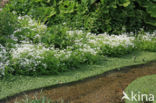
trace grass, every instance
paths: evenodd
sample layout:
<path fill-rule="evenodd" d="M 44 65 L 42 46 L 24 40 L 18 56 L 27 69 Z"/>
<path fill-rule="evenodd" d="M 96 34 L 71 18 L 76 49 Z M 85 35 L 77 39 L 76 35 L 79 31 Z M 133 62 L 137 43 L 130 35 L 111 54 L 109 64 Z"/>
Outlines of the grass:
<path fill-rule="evenodd" d="M 132 91 L 137 94 L 138 94 L 139 91 L 140 93 L 141 94 L 149 94 L 147 95 L 152 94 L 155 96 L 155 101 L 153 102 L 144 102 L 147 103 L 156 103 L 156 75 L 152 75 L 150 76 L 145 76 L 137 79 L 130 84 L 125 90 L 125 91 L 128 95 L 129 97 L 131 95 L 131 91 Z M 139 102 L 133 101 L 134 102 L 126 100 L 126 103 L 141 103 L 143 102 Z"/>
<path fill-rule="evenodd" d="M 40 99 L 36 97 L 35 99 L 30 99 L 27 97 L 28 98 L 21 100 L 23 101 L 17 102 L 14 103 L 56 103 L 58 102 L 53 102 L 45 97 L 40 98 Z M 63 103 L 63 102 L 62 101 L 62 103 Z"/>
<path fill-rule="evenodd" d="M 15 103 L 66 103 L 62 100 L 57 101 L 53 101 L 44 96 L 39 98 L 38 97 L 34 95 L 34 98 L 33 99 L 29 97 L 26 95 L 25 98 L 19 101 L 15 101 Z M 68 103 L 70 102 L 65 102 Z"/>
<path fill-rule="evenodd" d="M 110 58 L 101 57 L 101 58 L 98 63 L 97 63 L 93 65 L 83 65 L 78 69 L 56 75 L 42 76 L 37 77 L 27 76 L 21 76 L 23 75 L 17 76 L 13 76 L 9 77 L 6 79 L 0 80 L 0 99 L 6 98 L 8 96 L 12 96 L 16 94 L 24 91 L 31 90 L 38 88 L 45 87 L 53 85 L 67 83 L 84 79 L 85 78 L 93 76 L 104 73 L 104 72 L 109 71 L 114 69 L 132 65 L 143 64 L 150 61 L 155 60 L 156 60 L 156 52 L 134 52 L 134 53 L 123 56 L 119 58 L 117 57 L 108 57 Z M 135 56 L 136 56 L 136 60 L 134 61 Z"/>

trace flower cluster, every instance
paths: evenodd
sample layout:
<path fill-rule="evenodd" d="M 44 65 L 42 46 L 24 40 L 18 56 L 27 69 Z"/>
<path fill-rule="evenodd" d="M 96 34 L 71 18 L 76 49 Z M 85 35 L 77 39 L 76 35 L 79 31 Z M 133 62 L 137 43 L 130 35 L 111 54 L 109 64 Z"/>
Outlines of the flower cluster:
<path fill-rule="evenodd" d="M 21 42 L 26 41 L 33 42 L 37 42 L 35 41 L 39 42 L 40 38 L 41 35 L 45 34 L 47 30 L 47 26 L 42 23 L 37 22 L 39 21 L 34 20 L 29 16 L 25 15 L 27 16 L 20 16 L 18 17 L 18 21 L 20 24 L 20 28 L 17 28 L 10 37 L 12 38 L 10 39 L 12 39 L 17 42 L 17 41 Z"/>
<path fill-rule="evenodd" d="M 98 51 L 101 53 L 105 55 L 118 56 L 122 54 L 124 54 L 128 52 L 128 51 L 130 52 L 134 47 L 134 42 L 133 42 L 135 38 L 134 37 L 130 37 L 124 34 L 122 35 L 116 36 L 118 35 L 115 35 L 101 34 L 97 36 L 95 35 L 88 35 L 89 39 L 90 38 L 88 42 L 89 43 L 94 47 L 99 47 L 101 51 Z"/>
<path fill-rule="evenodd" d="M 142 36 L 141 34 L 140 38 L 141 36 L 141 40 L 146 41 L 153 41 L 151 40 L 156 39 L 156 31 L 151 34 L 152 33 L 146 33 L 146 34 Z"/>
<path fill-rule="evenodd" d="M 42 55 L 47 51 L 49 51 L 49 48 L 45 48 L 45 47 L 41 45 L 43 44 L 34 45 L 36 44 L 17 44 L 15 48 L 11 49 L 11 52 L 12 62 L 14 65 L 18 65 L 18 68 L 23 69 L 27 68 L 26 72 L 27 71 L 35 71 L 38 66 L 40 65 L 44 66 L 47 64 L 43 64 L 42 61 L 45 58 Z"/>
<path fill-rule="evenodd" d="M 43 72 L 40 74 L 56 73 L 64 70 L 70 67 L 74 67 L 79 64 L 87 61 L 91 55 L 92 58 L 97 56 L 95 51 L 93 49 L 86 45 L 82 48 L 71 50 L 72 47 L 68 47 L 68 49 L 62 49 L 64 50 L 57 49 L 53 47 L 49 48 L 44 47 L 43 44 L 37 44 L 39 45 L 33 44 L 17 44 L 16 47 L 11 50 L 11 57 L 12 57 L 11 61 L 13 66 L 16 67 L 15 70 L 16 72 L 21 73 L 30 74 L 36 72 L 38 75 L 40 71 L 41 72 Z"/>
<path fill-rule="evenodd" d="M 37 21 L 32 19 L 30 16 L 26 15 L 24 16 L 19 16 L 18 19 L 21 24 L 22 24 L 22 28 L 25 29 L 31 29 L 33 31 L 43 32 L 44 33 L 47 28 L 47 26 L 42 23 L 37 22 Z"/>
<path fill-rule="evenodd" d="M 89 33 L 85 33 L 80 30 L 81 31 L 75 30 L 77 31 L 70 31 L 68 32 L 68 36 L 66 36 L 71 38 L 74 37 L 74 41 L 72 46 L 75 47 L 82 49 L 83 48 L 86 52 L 86 49 L 91 52 L 95 54 L 95 55 L 97 54 L 101 54 L 101 53 L 105 55 L 109 55 L 116 56 L 127 53 L 127 52 L 132 50 L 135 47 L 134 44 L 135 37 L 131 37 L 126 34 L 118 35 L 109 35 L 105 33 L 106 34 L 101 34 L 97 35 Z"/>
<path fill-rule="evenodd" d="M 154 32 L 151 34 L 152 33 L 147 33 L 143 35 L 140 35 L 137 37 L 135 42 L 137 43 L 135 43 L 136 45 L 136 46 L 138 49 L 152 51 L 156 51 L 156 31 Z"/>
<path fill-rule="evenodd" d="M 6 69 L 6 68 L 11 67 L 11 70 L 15 72 L 17 74 L 25 74 L 32 75 L 37 74 L 35 75 L 44 74 L 54 74 L 59 73 L 78 66 L 83 63 L 92 63 L 96 61 L 97 61 L 98 57 L 101 56 L 105 55 L 110 56 L 119 56 L 130 52 L 136 48 L 140 48 L 144 50 L 149 50 L 156 51 L 156 36 L 154 32 L 152 35 L 148 33 L 145 35 L 138 38 L 140 39 L 133 37 L 135 36 L 128 36 L 128 34 L 116 35 L 101 34 L 97 35 L 91 33 L 83 32 L 82 30 L 68 31 L 64 31 L 58 32 L 58 35 L 49 34 L 51 33 L 49 32 L 45 32 L 47 31 L 47 27 L 43 24 L 31 19 L 31 17 L 29 16 L 19 16 L 18 19 L 22 26 L 14 31 L 14 33 L 9 37 L 13 40 L 16 41 L 11 47 L 8 51 L 4 46 L 0 45 L 0 75 L 5 75 Z M 43 41 L 42 39 L 43 35 L 45 37 Z M 56 43 L 54 43 L 56 38 Z M 42 34 L 47 34 L 48 35 L 44 35 Z M 63 36 L 64 37 L 59 37 L 59 36 Z M 60 34 L 65 33 L 62 35 Z"/>

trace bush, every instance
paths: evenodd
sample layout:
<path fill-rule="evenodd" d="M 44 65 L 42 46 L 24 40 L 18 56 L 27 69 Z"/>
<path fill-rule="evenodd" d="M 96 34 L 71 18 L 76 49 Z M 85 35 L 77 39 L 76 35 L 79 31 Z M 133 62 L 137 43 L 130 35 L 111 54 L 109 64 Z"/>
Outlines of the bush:
<path fill-rule="evenodd" d="M 4 45 L 7 43 L 12 42 L 14 42 L 9 38 L 12 33 L 13 35 L 13 33 L 19 26 L 18 19 L 17 21 L 17 16 L 12 13 L 9 12 L 5 10 L 2 10 L 0 13 L 0 43 Z"/>
<path fill-rule="evenodd" d="M 137 33 L 137 30 L 138 32 L 140 28 L 144 28 L 144 30 L 149 31 L 155 30 L 156 24 L 155 26 L 156 17 L 154 11 L 155 11 L 154 2 L 153 0 L 143 0 L 145 1 L 139 0 L 135 1 L 125 0 L 100 0 L 102 1 L 97 4 L 97 9 L 93 12 L 89 13 L 92 14 L 88 16 L 89 21 L 88 24 L 92 26 L 87 26 L 88 29 L 93 32 L 100 33 L 106 32 L 110 34 L 120 34 L 124 32 L 133 32 Z"/>
<path fill-rule="evenodd" d="M 60 0 L 55 0 L 49 1 L 41 0 L 35 1 L 37 0 L 30 0 L 32 1 L 27 0 L 23 1 L 24 0 L 12 0 L 8 6 L 7 4 L 7 8 L 11 11 L 15 11 L 18 13 L 16 14 L 25 15 L 32 15 L 35 19 L 40 20 L 47 24 L 48 24 L 48 26 L 66 23 L 67 27 L 72 27 L 80 29 L 84 28 L 86 30 L 96 33 L 102 33 L 106 32 L 110 34 L 120 34 L 124 32 L 136 32 L 141 28 L 145 29 L 146 31 L 150 31 L 155 30 L 156 24 L 155 5 L 155 1 L 153 0 L 122 0 L 97 0 L 100 2 L 96 2 L 96 0 L 80 0 L 79 1 L 75 0 L 71 1 L 67 0 L 68 1 Z"/>

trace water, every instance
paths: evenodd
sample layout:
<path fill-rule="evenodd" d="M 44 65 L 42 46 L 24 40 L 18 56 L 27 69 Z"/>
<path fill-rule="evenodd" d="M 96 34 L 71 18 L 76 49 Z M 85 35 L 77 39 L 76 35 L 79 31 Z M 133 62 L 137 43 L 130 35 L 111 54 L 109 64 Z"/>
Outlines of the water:
<path fill-rule="evenodd" d="M 52 100 L 64 100 L 65 103 L 107 103 L 123 103 L 121 102 L 122 94 L 123 90 L 134 80 L 140 77 L 148 75 L 156 74 L 156 62 L 154 62 L 148 64 L 136 67 L 133 67 L 129 69 L 126 69 L 119 71 L 107 74 L 108 75 L 101 76 L 97 78 L 90 79 L 86 81 L 78 82 L 70 85 L 66 85 L 61 87 L 46 89 L 41 92 L 43 93 L 39 93 L 40 91 L 33 92 L 26 94 L 33 98 L 34 94 L 38 93 L 38 97 L 43 96 L 45 96 L 51 99 Z M 14 103 L 12 102 L 16 99 L 15 98 L 8 102 L 6 103 Z M 24 97 L 22 96 L 16 98 L 18 100 L 20 100 Z"/>

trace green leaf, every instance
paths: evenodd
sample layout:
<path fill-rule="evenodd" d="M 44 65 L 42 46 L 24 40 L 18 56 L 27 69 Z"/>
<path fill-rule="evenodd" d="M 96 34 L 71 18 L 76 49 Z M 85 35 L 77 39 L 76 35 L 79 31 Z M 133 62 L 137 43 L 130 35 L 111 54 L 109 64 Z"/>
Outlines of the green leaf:
<path fill-rule="evenodd" d="M 156 19 L 152 20 L 149 20 L 145 21 L 146 23 L 152 25 L 152 26 L 156 26 Z"/>
<path fill-rule="evenodd" d="M 131 0 L 119 0 L 118 3 L 119 5 L 125 7 L 129 6 L 131 2 L 129 1 Z"/>
<path fill-rule="evenodd" d="M 76 4 L 76 2 L 74 1 L 61 1 L 59 7 L 59 8 L 62 14 L 63 13 L 70 13 L 74 12 L 74 8 Z"/>
<path fill-rule="evenodd" d="M 126 7 L 130 4 L 130 1 L 128 1 L 124 3 L 123 6 Z"/>
<path fill-rule="evenodd" d="M 152 17 L 156 17 L 156 5 L 154 3 L 152 4 L 147 5 L 147 11 Z"/>

